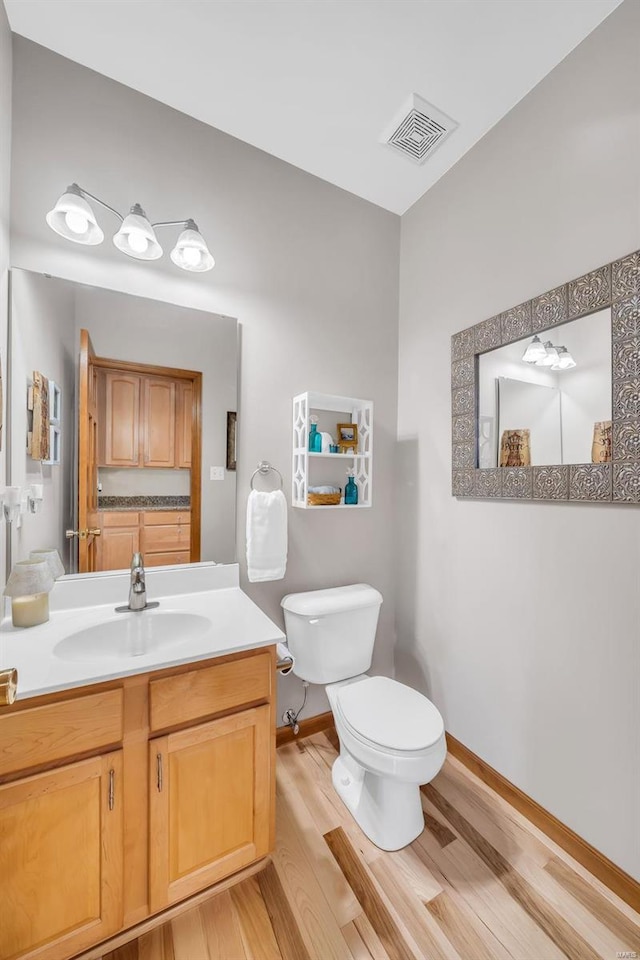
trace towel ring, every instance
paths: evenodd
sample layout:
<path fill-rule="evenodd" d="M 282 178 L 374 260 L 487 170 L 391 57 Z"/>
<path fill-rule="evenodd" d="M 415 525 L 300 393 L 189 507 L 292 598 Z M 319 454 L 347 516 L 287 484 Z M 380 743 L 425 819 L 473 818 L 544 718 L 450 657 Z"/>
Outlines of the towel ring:
<path fill-rule="evenodd" d="M 279 489 L 283 490 L 283 478 L 279 471 L 267 461 L 260 461 L 257 468 L 251 476 L 250 485 L 251 490 L 254 490 L 254 479 L 259 474 L 265 477 L 268 473 L 272 472 L 276 473 L 279 479 Z"/>

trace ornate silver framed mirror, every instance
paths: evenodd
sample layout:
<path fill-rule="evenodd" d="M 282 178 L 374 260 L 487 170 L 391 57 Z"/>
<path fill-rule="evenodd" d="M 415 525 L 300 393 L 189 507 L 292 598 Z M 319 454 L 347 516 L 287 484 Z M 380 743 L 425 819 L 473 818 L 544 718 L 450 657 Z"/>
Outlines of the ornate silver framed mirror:
<path fill-rule="evenodd" d="M 452 337 L 451 370 L 452 408 L 452 494 L 457 497 L 632 503 L 640 503 L 640 250 L 461 331 Z"/>

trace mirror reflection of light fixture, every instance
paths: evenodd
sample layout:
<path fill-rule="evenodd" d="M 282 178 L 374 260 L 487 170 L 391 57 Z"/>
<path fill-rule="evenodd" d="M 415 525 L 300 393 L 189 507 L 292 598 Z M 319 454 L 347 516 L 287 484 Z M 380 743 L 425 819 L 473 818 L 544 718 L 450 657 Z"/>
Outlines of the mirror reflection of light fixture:
<path fill-rule="evenodd" d="M 549 340 L 544 343 L 545 352 L 545 356 L 536 362 L 538 366 L 546 366 L 550 367 L 559 362 L 559 357 L 557 349 Z"/>
<path fill-rule="evenodd" d="M 191 219 L 151 223 L 140 205 L 136 203 L 132 206 L 129 214 L 125 217 L 107 203 L 73 183 L 59 199 L 54 207 L 46 216 L 47 224 L 59 235 L 74 242 L 93 246 L 102 242 L 104 235 L 98 224 L 88 200 L 93 201 L 108 210 L 120 220 L 121 226 L 113 238 L 115 246 L 123 253 L 140 260 L 156 260 L 162 256 L 163 251 L 156 237 L 154 227 L 180 226 L 184 228 L 170 256 L 173 263 L 189 272 L 205 272 L 213 268 L 215 262 L 195 222 Z"/>
<path fill-rule="evenodd" d="M 522 357 L 522 360 L 527 363 L 538 363 L 541 359 L 545 358 L 547 352 L 539 337 L 536 335 L 528 345 Z"/>
<path fill-rule="evenodd" d="M 572 356 L 565 346 L 558 346 L 556 349 L 558 356 L 558 361 L 551 366 L 551 370 L 563 370 L 570 369 L 576 366 L 576 363 Z"/>

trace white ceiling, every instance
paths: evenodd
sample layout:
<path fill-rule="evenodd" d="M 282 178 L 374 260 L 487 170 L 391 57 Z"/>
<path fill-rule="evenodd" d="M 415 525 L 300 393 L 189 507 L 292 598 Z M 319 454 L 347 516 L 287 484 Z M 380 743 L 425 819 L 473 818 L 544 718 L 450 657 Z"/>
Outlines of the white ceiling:
<path fill-rule="evenodd" d="M 13 31 L 398 214 L 404 212 L 618 5 L 621 0 L 116 0 L 4 0 Z M 459 122 L 459 129 L 420 167 L 379 143 L 380 136 L 412 92 L 420 95 Z"/>

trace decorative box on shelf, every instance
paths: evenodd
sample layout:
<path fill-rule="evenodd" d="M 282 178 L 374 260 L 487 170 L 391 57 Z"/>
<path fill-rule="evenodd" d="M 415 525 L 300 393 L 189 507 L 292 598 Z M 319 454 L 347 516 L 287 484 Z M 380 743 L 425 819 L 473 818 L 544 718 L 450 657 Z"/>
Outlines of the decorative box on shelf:
<path fill-rule="evenodd" d="M 318 510 L 336 509 L 343 510 L 366 508 L 372 505 L 373 423 L 373 401 L 311 392 L 306 392 L 293 398 L 292 506 L 300 508 Z M 309 452 L 310 418 L 314 414 L 318 419 L 318 431 L 329 433 L 337 439 L 338 423 L 343 427 L 351 423 L 357 427 L 357 448 L 344 452 Z M 347 466 L 353 468 L 358 491 L 358 503 L 354 505 L 336 504 L 313 504 L 309 502 L 309 487 L 327 482 L 336 483 L 345 491 Z"/>

